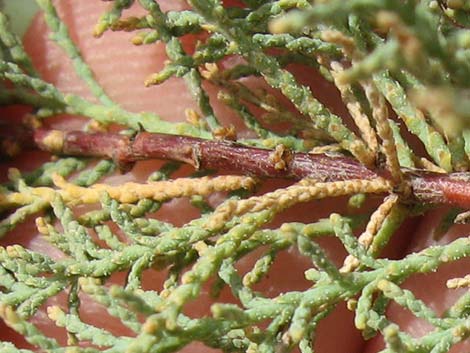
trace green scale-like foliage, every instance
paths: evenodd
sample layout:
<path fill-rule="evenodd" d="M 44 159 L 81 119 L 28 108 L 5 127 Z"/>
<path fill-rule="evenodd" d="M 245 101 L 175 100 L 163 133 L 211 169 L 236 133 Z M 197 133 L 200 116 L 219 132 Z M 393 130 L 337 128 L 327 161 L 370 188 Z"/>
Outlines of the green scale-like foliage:
<path fill-rule="evenodd" d="M 115 162 L 77 157 L 60 157 L 29 173 L 10 171 L 10 181 L 0 187 L 0 234 L 12 243 L 11 230 L 35 218 L 43 238 L 63 256 L 48 255 L 19 245 L 0 247 L 0 314 L 6 323 L 37 349 L 52 352 L 174 352 L 194 341 L 225 351 L 276 352 L 298 348 L 304 353 L 314 352 L 316 325 L 344 301 L 355 314 L 355 325 L 367 339 L 381 332 L 388 347 L 382 352 L 445 352 L 470 334 L 468 311 L 470 296 L 466 293 L 440 317 L 428 305 L 400 286 L 411 275 L 436 271 L 441 265 L 470 256 L 470 239 L 463 238 L 394 260 L 379 257 L 402 223 L 410 216 L 427 211 L 407 200 L 405 192 L 398 194 L 398 202 L 387 209 L 369 244 L 356 237 L 377 214 L 362 205 L 370 190 L 349 193 L 349 209 L 321 219 L 312 215 L 311 223 L 289 222 L 277 227 L 266 227 L 281 211 L 303 201 L 304 194 L 286 204 L 278 194 L 253 197 L 249 190 L 228 190 L 221 205 L 214 207 L 204 196 L 194 192 L 188 199 L 201 216 L 179 226 L 158 219 L 163 202 L 144 198 L 135 203 L 123 203 L 103 191 L 100 204 L 77 215 L 82 204 L 61 198 L 55 175 L 63 176 L 72 186 L 91 187 L 116 170 Z M 0 105 L 21 103 L 33 107 L 35 118 L 44 120 L 62 113 L 80 115 L 103 125 L 120 124 L 131 135 L 139 131 L 192 136 L 212 140 L 223 128 L 208 98 L 206 79 L 221 89 L 219 99 L 234 111 L 253 134 L 237 143 L 273 149 L 281 144 L 293 151 L 307 151 L 313 147 L 349 156 L 373 168 L 389 157 L 384 149 L 374 149 L 351 123 L 320 102 L 290 71 L 288 64 L 296 63 L 314 68 L 328 80 L 346 88 L 345 104 L 355 103 L 374 132 L 380 124 L 389 124 L 396 156 L 402 170 L 425 168 L 446 172 L 468 171 L 470 144 L 467 122 L 470 104 L 467 91 L 470 81 L 468 1 L 389 0 L 271 1 L 245 0 L 242 7 L 224 7 L 219 0 L 191 0 L 189 10 L 163 12 L 154 0 L 110 0 L 109 11 L 101 16 L 94 33 L 107 36 L 107 30 L 135 30 L 134 41 L 144 46 L 164 42 L 168 58 L 163 69 L 149 78 L 147 84 L 161 84 L 173 77 L 182 77 L 198 106 L 202 120 L 197 124 L 167 122 L 151 112 L 127 112 L 108 96 L 81 55 L 51 0 L 37 0 L 55 41 L 71 59 L 77 73 L 97 99 L 92 102 L 81 96 L 62 93 L 53 85 L 42 80 L 4 14 L 0 12 Z M 289 291 L 271 298 L 254 288 L 271 273 L 279 253 L 290 251 L 312 262 L 304 277 L 312 284 L 304 290 Z M 132 333 L 120 337 L 81 318 L 81 300 L 86 296 L 106 309 L 109 313 Z M 417 339 L 402 330 L 384 314 L 389 302 L 394 302 L 436 329 Z M 51 322 L 68 332 L 68 347 L 43 333 L 31 320 L 53 297 L 66 291 L 67 304 L 47 308 Z M 342 271 L 317 241 L 320 237 L 335 237 L 358 263 L 349 271 Z M 285 96 L 297 110 L 295 114 L 268 95 L 250 89 L 241 78 L 257 76 Z M 210 312 L 204 317 L 191 317 L 184 310 L 209 287 L 214 297 Z M 170 161 L 149 175 L 149 183 L 173 179 L 181 164 Z M 377 106 L 371 103 L 366 87 L 376 92 L 393 113 L 382 122 L 374 121 Z M 211 65 L 236 54 L 245 60 L 241 64 L 210 74 Z M 161 272 L 165 278 L 159 288 L 145 289 L 142 278 L 149 272 Z M 180 38 L 193 33 L 204 33 L 192 54 L 186 52 Z M 27 203 L 17 207 L 1 200 L 11 194 L 32 195 Z M 141 6 L 146 14 L 138 18 L 125 18 L 125 8 Z M 33 352 L 0 341 L 0 352 L 22 353 Z M 250 202 L 265 202 L 263 208 L 248 207 L 242 212 L 223 213 Z M 258 257 L 244 274 L 238 265 L 256 251 Z M 45 200 L 32 192 L 42 186 L 56 196 Z M 232 301 L 223 301 L 219 295 L 228 286 Z M 452 210 L 443 227 L 449 227 L 458 211 Z M 111 277 L 124 274 L 125 282 L 112 284 Z M 335 73 L 330 63 L 341 63 L 345 70 Z M 189 177 L 196 178 L 218 171 L 199 171 Z M 272 127 L 278 122 L 290 127 L 280 132 Z M 427 98 L 434 100 L 428 107 L 420 103 Z M 413 150 L 419 143 L 427 153 Z M 254 105 L 264 113 L 253 114 Z"/>

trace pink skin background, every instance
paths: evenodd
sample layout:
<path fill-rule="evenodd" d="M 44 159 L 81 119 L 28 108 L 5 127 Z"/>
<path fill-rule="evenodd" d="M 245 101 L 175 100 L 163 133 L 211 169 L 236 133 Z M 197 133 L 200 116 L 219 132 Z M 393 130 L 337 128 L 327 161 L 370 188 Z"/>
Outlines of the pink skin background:
<path fill-rule="evenodd" d="M 159 71 L 167 58 L 162 43 L 138 47 L 131 45 L 132 33 L 107 33 L 100 39 L 92 38 L 91 29 L 107 5 L 102 1 L 56 1 L 59 14 L 67 24 L 74 40 L 80 48 L 84 58 L 94 71 L 98 80 L 112 99 L 130 111 L 151 111 L 170 121 L 181 121 L 185 119 L 184 108 L 197 108 L 182 79 L 171 79 L 163 85 L 145 88 L 142 83 L 149 74 Z M 48 30 L 41 16 L 35 18 L 24 39 L 25 47 L 32 57 L 35 66 L 45 80 L 53 83 L 64 92 L 74 93 L 93 99 L 86 86 L 74 73 L 71 63 L 62 50 L 48 39 Z M 315 349 L 321 353 L 360 352 L 375 353 L 384 347 L 380 336 L 365 343 L 353 325 L 353 314 L 341 305 L 320 324 Z M 444 244 L 458 237 L 467 235 L 469 228 L 464 226 L 454 226 L 438 241 L 433 240 L 432 233 L 445 210 L 438 209 L 404 224 L 384 255 L 395 259 L 405 253 L 419 250 L 434 244 Z M 404 285 L 440 314 L 461 295 L 464 290 L 447 290 L 444 284 L 449 277 L 465 276 L 470 260 L 462 260 L 457 263 L 445 266 L 435 273 L 411 277 Z M 279 255 L 268 277 L 255 287 L 269 298 L 286 291 L 306 289 L 311 284 L 304 279 L 304 272 L 312 263 L 292 249 Z M 267 227 L 276 227 L 287 221 L 311 222 L 335 212 L 345 211 L 345 199 L 334 199 L 297 206 L 282 213 Z M 289 70 L 295 74 L 303 84 L 309 86 L 316 97 L 338 114 L 347 118 L 347 113 L 334 86 L 321 79 L 317 73 L 302 66 L 290 66 Z M 31 219 L 18 227 L 0 242 L 3 246 L 19 243 L 57 258 L 64 256 L 39 236 Z M 107 315 L 104 309 L 83 294 L 81 312 L 83 320 L 107 329 L 116 334 L 127 335 L 131 333 L 116 320 Z M 168 202 L 156 215 L 159 219 L 179 225 L 199 216 L 197 212 L 184 198 Z M 388 311 L 388 317 L 413 336 L 418 337 L 433 329 L 428 324 L 415 318 L 408 312 L 392 304 Z M 22 153 L 14 162 L 0 165 L 0 176 L 5 176 L 10 166 L 30 171 L 51 158 L 48 154 L 40 152 Z M 251 136 L 233 112 L 216 100 L 217 88 L 206 85 L 213 106 L 223 125 L 235 124 L 240 136 Z M 106 182 L 116 184 L 126 181 L 142 181 L 162 163 L 155 161 L 146 161 L 136 165 L 129 174 L 106 177 Z M 47 333 L 65 343 L 65 333 L 48 319 L 43 309 L 32 320 Z M 63 116 L 46 121 L 48 126 L 59 129 L 76 129 L 82 127 L 85 120 L 78 117 Z M 187 315 L 198 316 L 208 314 L 212 300 L 205 289 L 200 298 L 186 308 Z M 345 255 L 343 247 L 333 238 L 319 240 L 333 261 L 340 266 Z M 144 277 L 143 288 L 160 290 L 165 272 L 149 271 Z M 24 340 L 0 323 L 0 339 L 13 341 L 20 347 L 29 347 Z M 22 107 L 1 109 L 1 120 L 18 121 L 27 109 Z M 248 87 L 265 89 L 285 102 L 281 95 L 268 87 L 262 79 L 244 79 Z M 160 0 L 162 10 L 186 8 L 186 2 L 179 0 Z M 241 261 L 238 268 L 242 274 L 250 269 L 259 252 Z M 182 351 L 198 353 L 213 351 L 199 343 L 193 343 Z M 284 181 L 268 181 L 260 192 L 264 192 L 288 185 Z M 188 51 L 194 46 L 197 36 L 190 35 L 184 38 L 184 46 Z M 452 353 L 470 351 L 470 344 L 463 343 L 453 348 Z M 221 67 L 233 65 L 242 59 L 234 57 L 219 63 Z M 64 294 L 49 300 L 48 304 L 64 305 Z M 227 289 L 218 300 L 236 302 Z M 118 274 L 111 279 L 116 283 L 123 283 L 125 274 Z M 125 12 L 126 16 L 139 14 L 141 10 L 135 7 Z M 214 206 L 221 201 L 220 195 L 214 195 L 209 200 Z M 366 207 L 375 207 L 380 200 L 369 200 Z M 74 212 L 81 213 L 88 209 L 82 207 Z M 180 175 L 189 173 L 186 167 Z M 226 5 L 237 5 L 232 0 Z"/>

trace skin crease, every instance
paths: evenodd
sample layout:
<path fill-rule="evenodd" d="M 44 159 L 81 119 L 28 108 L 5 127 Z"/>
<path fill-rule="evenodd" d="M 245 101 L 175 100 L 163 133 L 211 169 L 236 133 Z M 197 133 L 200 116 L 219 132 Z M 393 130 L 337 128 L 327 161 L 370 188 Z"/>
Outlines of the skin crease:
<path fill-rule="evenodd" d="M 132 35 L 125 33 L 107 33 L 100 39 L 91 38 L 91 29 L 108 4 L 97 1 L 64 1 L 57 2 L 59 13 L 70 29 L 72 37 L 79 46 L 85 59 L 110 97 L 127 109 L 133 111 L 152 111 L 171 121 L 184 120 L 184 108 L 197 108 L 181 79 L 172 79 L 161 86 L 144 88 L 142 83 L 148 75 L 161 69 L 166 58 L 163 44 L 159 43 L 143 47 L 135 47 L 128 42 Z M 33 58 L 35 66 L 45 80 L 53 83 L 63 91 L 91 97 L 85 85 L 76 76 L 69 61 L 60 49 L 47 39 L 46 26 L 41 18 L 36 18 L 25 38 L 25 46 Z M 320 324 L 315 348 L 317 352 L 377 352 L 381 349 L 381 338 L 373 339 L 364 350 L 364 344 L 353 324 L 353 316 L 342 304 L 337 310 Z M 254 288 L 271 297 L 287 291 L 307 289 L 311 284 L 303 276 L 304 271 L 311 267 L 311 262 L 294 251 L 284 251 L 278 257 L 268 277 Z M 431 275 L 415 277 L 406 282 L 406 287 L 421 295 L 439 313 L 452 303 L 462 291 L 444 290 L 446 278 L 466 275 L 465 270 L 470 263 L 469 259 Z M 385 255 L 396 258 L 412 235 L 414 240 L 407 252 L 419 250 L 430 244 L 430 234 L 439 219 L 437 211 L 426 216 L 416 232 L 413 219 L 405 225 Z M 346 211 L 344 199 L 336 199 L 296 206 L 278 216 L 268 227 L 277 227 L 285 221 L 311 222 L 335 212 Z M 347 115 L 335 88 L 323 80 L 314 72 L 298 66 L 288 68 L 305 84 L 311 87 L 314 95 L 339 115 Z M 31 249 L 48 253 L 57 258 L 63 256 L 37 234 L 32 219 L 20 226 L 1 241 L 2 246 L 18 243 L 26 245 Z M 132 334 L 116 320 L 107 315 L 103 308 L 83 295 L 80 313 L 83 320 L 122 335 Z M 169 202 L 156 214 L 158 218 L 180 226 L 200 214 L 185 199 Z M 7 167 L 19 167 L 23 170 L 31 170 L 48 160 L 50 156 L 41 152 L 28 152 L 21 155 L 13 162 L 0 166 L 0 176 L 6 175 Z M 160 166 L 161 162 L 145 161 L 136 165 L 130 173 L 106 178 L 105 182 L 120 183 L 131 180 L 144 181 L 149 174 Z M 207 87 L 214 110 L 224 126 L 234 124 L 242 136 L 247 131 L 230 110 L 216 100 L 217 88 Z M 395 304 L 389 310 L 389 317 L 410 333 L 419 335 L 429 328 L 400 311 Z M 207 314 L 212 302 L 205 287 L 201 297 L 186 308 L 185 313 L 192 316 Z M 330 238 L 319 241 L 335 264 L 341 265 L 345 252 L 337 240 Z M 65 343 L 64 331 L 54 326 L 42 310 L 33 319 L 44 331 Z M 83 126 L 84 120 L 76 117 L 60 117 L 46 121 L 49 126 L 60 129 L 75 129 Z M 147 271 L 144 276 L 143 287 L 160 291 L 165 272 Z M 26 342 L 0 324 L 0 340 L 13 340 L 20 347 L 27 347 Z M 442 243 L 466 234 L 467 227 L 454 227 L 439 241 Z M 163 10 L 184 8 L 185 2 L 178 0 L 159 1 Z M 239 271 L 243 273 L 250 269 L 260 251 L 239 263 Z M 268 181 L 259 192 L 265 192 L 287 185 L 285 181 Z M 208 348 L 198 342 L 184 348 L 184 352 L 210 352 Z M 18 117 L 25 111 L 17 109 L 2 110 L 2 117 Z M 244 82 L 251 87 L 268 88 L 261 79 L 249 79 Z M 226 289 L 218 300 L 229 302 L 237 302 Z M 183 44 L 188 51 L 194 43 L 195 36 L 186 36 Z M 51 299 L 48 304 L 64 305 L 64 295 Z M 125 274 L 118 274 L 111 279 L 116 283 L 124 283 Z M 454 352 L 469 352 L 468 346 L 461 346 Z M 379 200 L 374 198 L 366 207 L 374 208 Z M 219 65 L 229 65 L 240 59 L 233 58 Z M 221 200 L 215 196 L 209 200 L 215 205 Z M 137 14 L 135 9 L 130 9 L 125 15 Z M 284 102 L 280 95 L 269 90 Z M 182 174 L 190 173 L 189 169 L 185 169 Z M 237 5 L 226 1 L 225 5 Z"/>

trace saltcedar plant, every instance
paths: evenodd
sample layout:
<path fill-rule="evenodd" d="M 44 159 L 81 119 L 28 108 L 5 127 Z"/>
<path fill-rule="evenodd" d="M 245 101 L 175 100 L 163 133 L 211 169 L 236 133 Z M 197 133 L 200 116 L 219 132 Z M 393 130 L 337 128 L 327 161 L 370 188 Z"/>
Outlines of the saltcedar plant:
<path fill-rule="evenodd" d="M 135 112 L 116 103 L 96 79 L 51 1 L 37 0 L 55 41 L 70 58 L 78 76 L 86 83 L 93 96 L 62 92 L 59 87 L 42 79 L 4 15 L 0 14 L 2 105 L 22 104 L 30 107 L 24 125 L 15 125 L 6 117 L 1 128 L 2 154 L 14 159 L 19 150 L 40 149 L 56 155 L 53 160 L 28 173 L 13 168 L 0 190 L 1 231 L 6 246 L 0 249 L 0 314 L 6 324 L 30 342 L 28 350 L 3 341 L 0 347 L 4 352 L 50 351 L 163 352 L 178 351 L 195 341 L 226 351 L 314 351 L 317 326 L 342 302 L 354 313 L 354 325 L 367 340 L 381 333 L 388 352 L 446 352 L 469 335 L 467 314 L 470 297 L 465 292 L 445 313 L 438 313 L 401 284 L 410 277 L 431 272 L 470 255 L 470 244 L 466 236 L 392 260 L 381 253 L 396 236 L 402 222 L 440 207 L 438 238 L 455 222 L 465 222 L 470 201 L 469 174 L 470 135 L 467 128 L 468 110 L 469 38 L 466 1 L 405 1 L 367 0 L 331 1 L 246 1 L 234 4 L 208 0 L 191 0 L 187 7 L 165 11 L 154 0 L 111 1 L 93 30 L 97 38 L 113 31 L 133 32 L 132 45 L 164 45 L 168 56 L 163 68 L 141 83 L 164 86 L 176 77 L 184 79 L 196 105 L 186 110 L 187 122 L 168 122 L 151 112 Z M 274 294 L 257 290 L 256 284 L 272 273 L 276 257 L 288 252 L 311 262 L 305 274 L 308 287 Z M 335 85 L 349 114 L 338 115 L 316 98 L 294 65 L 301 65 Z M 275 226 L 276 215 L 297 205 L 332 197 L 326 218 L 312 216 L 308 223 L 289 221 Z M 393 302 L 434 327 L 422 337 L 415 337 L 398 326 L 385 310 Z M 128 174 L 139 160 L 164 159 L 168 161 L 148 177 L 148 182 L 114 183 L 105 178 L 116 170 Z M 120 321 L 129 331 L 120 335 L 85 318 L 81 307 L 94 301 L 107 309 L 106 319 Z M 187 198 L 199 213 L 179 217 L 180 222 L 165 222 L 158 210 L 164 204 L 180 198 Z M 31 249 L 12 236 L 33 218 L 49 249 Z M 317 240 L 327 236 L 337 238 L 348 254 L 341 265 L 331 259 Z M 47 312 L 51 324 L 67 332 L 67 342 L 45 334 L 34 318 Z M 77 115 L 86 119 L 79 131 L 64 131 L 53 120 L 62 114 Z M 188 308 L 210 289 L 214 297 L 210 312 L 195 314 Z M 163 275 L 161 286 L 150 287 L 142 281 L 149 272 Z M 273 191 L 263 186 L 273 177 L 290 180 Z M 468 277 L 449 279 L 449 288 L 468 287 Z M 266 90 L 254 89 L 249 83 L 253 76 L 266 83 Z M 226 110 L 214 109 L 214 89 Z M 229 109 L 237 114 L 239 121 L 226 122 Z M 126 9 L 141 9 L 130 17 Z"/>

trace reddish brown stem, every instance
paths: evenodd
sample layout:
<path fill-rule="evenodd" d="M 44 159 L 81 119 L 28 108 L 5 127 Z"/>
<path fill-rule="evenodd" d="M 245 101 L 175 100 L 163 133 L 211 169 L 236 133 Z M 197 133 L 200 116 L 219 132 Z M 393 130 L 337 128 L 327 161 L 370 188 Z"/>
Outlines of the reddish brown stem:
<path fill-rule="evenodd" d="M 21 149 L 34 147 L 33 137 L 31 129 L 29 129 L 23 126 L 15 124 L 8 124 L 5 122 L 0 121 L 0 159 L 9 159 L 14 157 Z"/>
<path fill-rule="evenodd" d="M 282 156 L 278 156 L 271 150 L 249 147 L 227 141 L 214 141 L 182 136 L 162 134 L 155 134 L 144 132 L 138 134 L 133 138 L 114 133 L 88 133 L 77 131 L 62 133 L 63 142 L 60 151 L 55 151 L 49 146 L 55 131 L 39 129 L 35 133 L 35 142 L 42 149 L 61 154 L 81 156 L 90 156 L 111 158 L 121 165 L 147 159 L 165 159 L 183 162 L 191 165 L 198 169 L 221 169 L 264 177 L 300 179 L 310 177 L 324 181 L 357 179 L 355 178 L 370 179 L 378 175 L 349 158 L 340 157 L 336 158 L 304 153 L 293 153 L 285 152 Z M 284 168 L 276 168 L 275 161 L 280 158 L 287 164 Z"/>
<path fill-rule="evenodd" d="M 335 157 L 319 154 L 280 152 L 244 146 L 231 142 L 206 140 L 189 137 L 141 132 L 133 138 L 115 133 L 87 133 L 78 131 L 64 132 L 53 130 L 37 129 L 34 134 L 35 143 L 40 148 L 57 154 L 111 158 L 121 165 L 127 164 L 146 159 L 165 159 L 183 162 L 191 165 L 198 169 L 213 169 L 224 170 L 263 177 L 300 179 L 309 177 L 321 181 L 336 181 L 356 179 L 372 179 L 381 176 L 389 179 L 388 173 L 382 170 L 372 171 L 351 158 L 345 157 Z M 470 208 L 470 173 L 437 174 L 424 171 L 406 172 L 405 182 L 410 184 L 414 201 L 429 204 L 447 204 L 464 208 Z"/>

